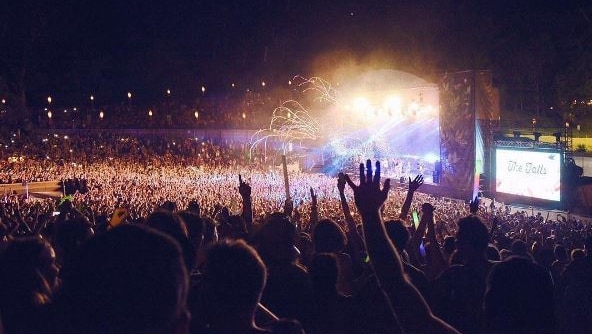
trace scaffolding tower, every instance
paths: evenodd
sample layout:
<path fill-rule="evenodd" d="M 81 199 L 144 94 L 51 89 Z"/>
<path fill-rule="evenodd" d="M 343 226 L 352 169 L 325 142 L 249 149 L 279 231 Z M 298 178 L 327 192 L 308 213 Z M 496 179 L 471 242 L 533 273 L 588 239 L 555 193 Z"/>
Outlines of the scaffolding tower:
<path fill-rule="evenodd" d="M 568 122 L 566 122 L 565 125 L 564 129 L 564 133 L 562 143 L 564 155 L 564 161 L 567 161 L 569 159 L 573 158 L 573 128 L 569 125 L 572 125 Z"/>

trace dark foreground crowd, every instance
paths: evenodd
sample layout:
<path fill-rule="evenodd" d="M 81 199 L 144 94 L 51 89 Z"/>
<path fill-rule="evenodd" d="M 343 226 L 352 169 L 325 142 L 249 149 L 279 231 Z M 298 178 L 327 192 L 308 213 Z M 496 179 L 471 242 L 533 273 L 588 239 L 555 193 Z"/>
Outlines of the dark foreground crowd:
<path fill-rule="evenodd" d="M 228 155 L 229 150 L 206 146 L 200 170 L 174 167 L 170 157 L 145 170 L 120 152 L 121 163 L 84 160 L 90 167 L 100 169 L 96 176 L 89 170 L 88 192 L 52 203 L 6 194 L 0 202 L 0 311 L 3 333 L 400 333 L 592 333 L 592 228 L 585 222 L 563 217 L 556 219 L 513 210 L 496 202 L 484 206 L 476 199 L 468 205 L 419 193 L 423 180 L 419 176 L 405 184 L 405 189 L 397 189 L 387 181 L 381 185 L 380 165 L 363 164 L 354 181 L 341 173 L 337 179 L 310 175 L 291 175 L 293 199 L 279 198 L 277 188 L 284 180 L 261 167 L 248 170 L 249 178 L 240 176 L 240 153 Z M 63 173 L 75 168 L 68 162 L 49 166 Z M 8 176 L 13 167 L 26 174 L 32 170 L 7 164 L 3 169 Z M 119 194 L 123 200 L 103 197 L 100 193 Z M 189 173 L 191 180 L 168 180 Z M 192 189 L 204 187 L 205 193 Z"/>

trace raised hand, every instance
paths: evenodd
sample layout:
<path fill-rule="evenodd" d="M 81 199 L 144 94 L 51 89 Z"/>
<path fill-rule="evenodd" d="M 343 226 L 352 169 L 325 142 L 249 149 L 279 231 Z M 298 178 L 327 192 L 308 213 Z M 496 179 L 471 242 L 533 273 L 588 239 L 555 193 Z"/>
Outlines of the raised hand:
<path fill-rule="evenodd" d="M 311 202 L 312 202 L 311 205 L 316 208 L 318 205 L 317 199 L 317 195 L 315 193 L 313 188 L 311 187 L 310 186 Z"/>
<path fill-rule="evenodd" d="M 345 188 L 346 182 L 345 176 L 344 173 L 340 172 L 338 175 L 338 178 L 337 187 L 340 193 L 343 193 Z"/>
<path fill-rule="evenodd" d="M 294 209 L 294 205 L 293 204 L 292 199 L 289 198 L 285 200 L 284 205 L 284 214 L 288 216 L 289 217 L 291 216 Z"/>
<path fill-rule="evenodd" d="M 239 173 L 239 185 L 238 189 L 240 194 L 242 198 L 242 211 L 241 215 L 245 221 L 250 231 L 253 224 L 253 213 L 251 195 L 251 186 L 243 180 L 241 175 Z"/>
<path fill-rule="evenodd" d="M 401 259 L 388 236 L 379 212 L 381 207 L 387 199 L 390 186 L 390 180 L 384 181 L 384 186 L 380 190 L 380 163 L 376 161 L 376 169 L 373 174 L 371 162 L 369 159 L 366 164 L 366 173 L 364 173 L 364 165 L 360 163 L 360 183 L 357 187 L 346 174 L 345 179 L 354 192 L 355 201 L 362 218 L 366 249 L 379 285 L 389 300 L 394 315 L 398 320 L 405 332 L 422 333 L 458 333 L 432 314 L 430 308 L 417 290 L 406 278 Z"/>
<path fill-rule="evenodd" d="M 354 199 L 359 212 L 363 216 L 369 214 L 378 214 L 381 207 L 387 199 L 390 188 L 390 179 L 388 179 L 384 182 L 383 189 L 380 189 L 380 177 L 381 173 L 380 166 L 380 162 L 376 161 L 374 174 L 373 172 L 371 160 L 367 160 L 366 165 L 366 171 L 364 171 L 364 164 L 360 164 L 359 168 L 360 172 L 360 183 L 357 187 L 346 173 L 345 180 L 354 192 Z"/>
<path fill-rule="evenodd" d="M 412 181 L 410 177 L 409 180 L 408 190 L 414 192 L 424 183 L 424 180 L 422 175 L 417 175 Z"/>
<path fill-rule="evenodd" d="M 251 187 L 248 183 L 244 182 L 241 175 L 239 173 L 239 186 L 238 191 L 239 189 L 239 194 L 244 198 L 249 198 L 251 195 Z"/>
<path fill-rule="evenodd" d="M 310 221 L 309 225 L 311 231 L 314 231 L 314 229 L 319 220 L 317 196 L 314 191 L 312 187 L 310 188 L 311 200 L 311 206 Z"/>
<path fill-rule="evenodd" d="M 470 201 L 469 205 L 471 215 L 472 214 L 477 214 L 479 207 L 479 202 L 480 202 L 478 197 L 477 196 L 471 201 Z"/>

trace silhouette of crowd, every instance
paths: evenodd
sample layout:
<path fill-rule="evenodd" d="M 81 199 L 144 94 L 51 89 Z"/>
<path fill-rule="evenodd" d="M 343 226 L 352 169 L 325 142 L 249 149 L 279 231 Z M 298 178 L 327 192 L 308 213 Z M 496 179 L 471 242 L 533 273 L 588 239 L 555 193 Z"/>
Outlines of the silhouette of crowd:
<path fill-rule="evenodd" d="M 381 177 L 380 163 L 361 164 L 357 175 L 327 176 L 290 171 L 290 198 L 286 198 L 282 171 L 269 165 L 260 151 L 249 157 L 247 148 L 235 143 L 216 143 L 191 139 L 155 139 L 90 137 L 71 138 L 25 139 L 3 154 L 25 156 L 24 162 L 1 160 L 1 179 L 87 179 L 86 190 L 61 199 L 33 199 L 6 192 L 0 201 L 0 314 L 3 333 L 425 333 L 592 333 L 592 228 L 588 222 L 562 216 L 552 217 L 514 209 L 499 202 L 475 199 L 469 203 L 422 194 L 423 177 L 419 176 L 398 187 Z"/>

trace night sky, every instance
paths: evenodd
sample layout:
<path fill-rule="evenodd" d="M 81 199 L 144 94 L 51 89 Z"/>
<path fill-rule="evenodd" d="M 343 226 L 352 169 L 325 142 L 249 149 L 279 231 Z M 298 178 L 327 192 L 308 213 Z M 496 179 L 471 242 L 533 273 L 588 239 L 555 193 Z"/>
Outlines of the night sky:
<path fill-rule="evenodd" d="M 3 0 L 0 8 L 0 95 L 9 97 L 24 88 L 29 105 L 41 104 L 49 93 L 57 103 L 76 103 L 87 99 L 91 93 L 106 104 L 124 100 L 126 92 L 131 90 L 139 101 L 150 101 L 160 98 L 168 87 L 181 99 L 190 99 L 197 94 L 204 83 L 212 94 L 225 93 L 233 82 L 242 88 L 255 86 L 263 80 L 271 86 L 285 84 L 295 74 L 329 76 L 335 68 L 391 68 L 411 72 L 434 82 L 445 71 L 472 69 L 490 69 L 503 93 L 521 94 L 535 88 L 546 105 L 574 97 L 592 96 L 592 2 L 588 1 L 445 0 L 437 1 L 307 0 L 195 1 L 118 0 L 84 1 Z"/>

